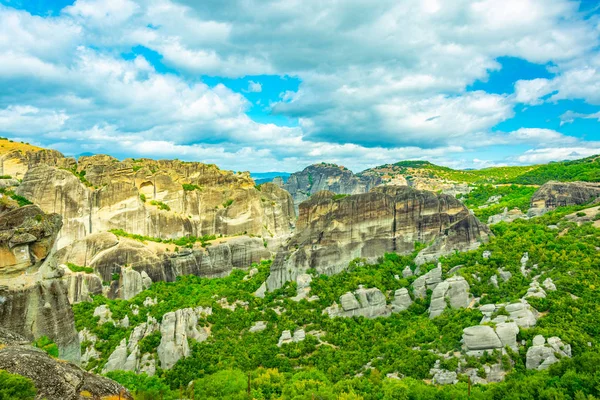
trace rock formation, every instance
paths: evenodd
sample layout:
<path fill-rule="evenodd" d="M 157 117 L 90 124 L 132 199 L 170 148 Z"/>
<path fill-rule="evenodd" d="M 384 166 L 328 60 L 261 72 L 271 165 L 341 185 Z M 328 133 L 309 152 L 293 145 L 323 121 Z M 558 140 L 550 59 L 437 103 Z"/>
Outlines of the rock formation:
<path fill-rule="evenodd" d="M 127 160 L 121 162 L 108 156 L 81 157 L 78 165 L 69 170 L 42 164 L 28 170 L 17 192 L 41 207 L 45 212 L 59 212 L 63 217 L 64 224 L 58 243 L 59 248 L 93 233 L 119 229 L 135 234 L 166 239 L 214 234 L 227 236 L 246 233 L 271 238 L 289 234 L 295 214 L 291 195 L 275 185 L 268 183 L 256 188 L 248 173 L 238 174 L 228 171 L 222 171 L 213 165 L 175 161 Z"/>
<path fill-rule="evenodd" d="M 58 264 L 72 263 L 78 266 L 92 268 L 94 273 L 72 273 L 66 269 L 64 279 L 68 282 L 69 296 L 74 302 L 86 300 L 88 294 L 97 294 L 104 293 L 107 297 L 129 299 L 148 287 L 152 282 L 161 281 L 173 282 L 179 275 L 194 275 L 204 277 L 225 277 L 234 269 L 245 268 L 272 256 L 264 246 L 263 239 L 244 236 L 222 239 L 205 248 L 199 247 L 193 249 L 183 248 L 176 251 L 166 251 L 175 247 L 169 247 L 154 243 L 144 243 L 133 239 L 118 237 L 108 231 L 90 235 L 57 251 L 53 257 Z M 113 274 L 120 276 L 118 280 L 113 281 Z M 102 287 L 102 281 L 110 285 Z"/>
<path fill-rule="evenodd" d="M 517 324 L 513 322 L 503 322 L 497 324 L 495 328 L 487 325 L 481 325 L 468 327 L 463 330 L 463 346 L 467 354 L 471 356 L 480 356 L 487 352 L 491 353 L 495 350 L 502 351 L 506 345 L 516 351 L 517 347 L 516 337 L 519 331 Z"/>
<path fill-rule="evenodd" d="M 518 219 L 528 219 L 527 215 L 523 213 L 520 209 L 516 208 L 509 211 L 506 207 L 503 212 L 499 214 L 493 215 L 488 218 L 487 224 L 492 225 L 501 222 L 505 222 L 509 223 L 514 221 Z"/>
<path fill-rule="evenodd" d="M 120 398 L 124 400 L 132 400 L 133 398 L 125 388 L 110 379 L 89 373 L 74 364 L 58 360 L 51 357 L 45 352 L 29 345 L 26 338 L 0 329 L 0 369 L 29 378 L 33 381 L 37 391 L 37 398 L 51 400 L 80 400 L 90 398 Z"/>
<path fill-rule="evenodd" d="M 294 200 L 294 204 L 297 210 L 299 204 L 306 200 L 312 195 L 320 191 L 326 190 L 338 194 L 355 194 L 366 193 L 372 188 L 381 183 L 381 179 L 375 176 L 357 176 L 351 171 L 342 166 L 331 164 L 322 163 L 312 165 L 306 168 L 302 172 L 297 172 L 289 176 L 286 182 L 282 187 L 288 191 L 292 196 Z"/>
<path fill-rule="evenodd" d="M 541 370 L 546 369 L 551 365 L 559 361 L 559 358 L 555 355 L 557 354 L 561 357 L 571 357 L 571 346 L 563 343 L 559 337 L 551 337 L 546 341 L 542 335 L 538 335 L 533 338 L 533 345 L 527 350 L 526 359 L 526 368 Z"/>
<path fill-rule="evenodd" d="M 467 308 L 470 302 L 469 284 L 462 276 L 454 276 L 438 284 L 433 291 L 429 311 L 429 317 L 434 318 L 442 314 L 448 304 L 452 309 Z"/>
<path fill-rule="evenodd" d="M 378 288 L 367 288 L 360 287 L 353 293 L 349 292 L 339 297 L 340 305 L 335 304 L 324 311 L 331 317 L 344 317 L 363 316 L 367 318 L 374 318 L 382 316 L 389 316 L 391 313 L 389 306 L 387 308 L 385 295 Z"/>
<path fill-rule="evenodd" d="M 78 363 L 80 359 L 79 340 L 75 329 L 73 313 L 69 301 L 65 284 L 60 280 L 61 272 L 48 258 L 61 225 L 61 217 L 55 214 L 48 215 L 34 205 L 17 208 L 0 208 L 0 327 L 20 335 L 31 341 L 46 335 L 58 345 L 61 358 Z"/>
<path fill-rule="evenodd" d="M 277 346 L 280 347 L 285 344 L 295 343 L 299 343 L 301 341 L 305 340 L 306 332 L 302 329 L 297 329 L 292 335 L 290 331 L 288 330 L 283 331 L 279 339 Z"/>
<path fill-rule="evenodd" d="M 170 369 L 180 358 L 189 356 L 190 352 L 188 341 L 190 339 L 198 341 L 203 341 L 207 339 L 210 334 L 210 329 L 206 327 L 198 327 L 198 319 L 212 313 L 212 309 L 204 309 L 200 307 L 195 309 L 188 308 L 179 310 L 165 314 L 160 325 L 161 341 L 157 351 L 160 361 L 160 365 L 162 369 Z"/>
<path fill-rule="evenodd" d="M 282 287 L 285 282 L 295 280 L 297 276 L 310 268 L 316 268 L 319 273 L 331 275 L 346 269 L 350 261 L 358 257 L 375 259 L 387 252 L 406 254 L 414 250 L 415 242 L 432 243 L 429 247 L 421 251 L 416 261 L 422 263 L 456 250 L 474 249 L 491 234 L 488 228 L 477 220 L 462 203 L 450 196 L 415 190 L 408 187 L 380 186 L 367 193 L 336 199 L 332 192 L 319 192 L 300 205 L 300 210 L 296 233 L 276 256 L 266 286 L 269 291 Z"/>
<path fill-rule="evenodd" d="M 592 182 L 563 182 L 549 181 L 538 189 L 534 194 L 531 200 L 531 208 L 528 213 L 528 216 L 538 216 L 557 207 L 560 207 L 585 204 L 600 198 L 600 183 Z"/>

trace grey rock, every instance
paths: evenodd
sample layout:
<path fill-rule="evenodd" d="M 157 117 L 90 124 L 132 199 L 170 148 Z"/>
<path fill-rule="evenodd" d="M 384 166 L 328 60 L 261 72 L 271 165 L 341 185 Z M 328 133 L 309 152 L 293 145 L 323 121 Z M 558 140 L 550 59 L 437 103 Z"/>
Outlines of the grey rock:
<path fill-rule="evenodd" d="M 548 278 L 544 280 L 543 285 L 546 290 L 551 291 L 556 291 L 557 289 L 551 278 Z"/>
<path fill-rule="evenodd" d="M 501 279 L 505 282 L 509 280 L 512 276 L 512 273 L 503 269 L 504 268 L 499 268 L 498 270 L 498 274 L 499 274 Z"/>
<path fill-rule="evenodd" d="M 249 332 L 253 333 L 262 331 L 266 329 L 267 327 L 267 322 L 263 321 L 257 321 L 249 330 Z"/>
<path fill-rule="evenodd" d="M 391 304 L 392 312 L 400 312 L 405 310 L 409 308 L 412 303 L 413 302 L 407 289 L 405 288 L 400 288 L 395 291 L 393 299 Z"/>
<path fill-rule="evenodd" d="M 426 290 L 433 290 L 442 280 L 442 267 L 438 266 L 425 274 L 417 278 L 412 284 L 413 288 L 413 293 L 416 298 L 424 298 L 426 295 Z"/>
<path fill-rule="evenodd" d="M 385 297 L 379 289 L 375 288 L 364 289 L 362 286 L 353 293 L 348 292 L 340 297 L 340 302 L 341 306 L 335 304 L 324 310 L 331 318 L 338 317 L 344 317 L 363 316 L 367 318 L 374 318 L 382 316 L 389 316 L 391 312 L 387 306 Z"/>
<path fill-rule="evenodd" d="M 111 354 L 109 358 L 102 371 L 104 374 L 111 371 L 121 370 L 125 370 L 125 365 L 127 361 L 128 357 L 127 343 L 126 339 L 122 339 L 119 345 Z"/>
<path fill-rule="evenodd" d="M 433 291 L 429 312 L 429 317 L 432 318 L 442 314 L 448 302 L 451 308 L 455 309 L 468 307 L 470 302 L 468 282 L 461 276 L 454 276 L 441 283 L 437 284 Z"/>
<path fill-rule="evenodd" d="M 496 275 L 492 275 L 490 279 L 490 284 L 496 288 L 500 287 L 498 285 L 498 276 Z"/>
<path fill-rule="evenodd" d="M 557 337 L 550 337 L 547 344 L 543 336 L 537 335 L 533 340 L 533 345 L 527 350 L 526 359 L 526 369 L 534 369 L 541 370 L 546 369 L 551 365 L 559 361 L 556 355 L 557 354 L 561 357 L 571 357 L 571 350 L 570 345 L 566 345 Z"/>
<path fill-rule="evenodd" d="M 180 358 L 189 356 L 190 352 L 188 340 L 191 339 L 201 342 L 207 339 L 210 333 L 209 329 L 204 327 L 198 327 L 198 317 L 206 313 L 204 309 L 200 308 L 185 308 L 174 312 L 166 313 L 163 317 L 160 328 L 161 336 L 161 341 L 157 350 L 162 369 L 170 369 Z"/>
<path fill-rule="evenodd" d="M 98 325 L 102 325 L 105 323 L 111 323 L 115 324 L 114 320 L 112 318 L 112 313 L 107 305 L 101 305 L 95 308 L 93 316 L 95 317 L 99 317 Z"/>
<path fill-rule="evenodd" d="M 407 266 L 403 269 L 402 274 L 404 278 L 407 278 L 413 276 L 413 272 L 409 266 Z"/>
<path fill-rule="evenodd" d="M 489 259 L 491 257 L 492 253 L 492 252 L 487 250 L 482 253 L 482 257 L 485 259 Z"/>
<path fill-rule="evenodd" d="M 282 334 L 279 339 L 278 344 L 277 346 L 280 347 L 285 344 L 296 343 L 305 340 L 305 335 L 306 335 L 303 329 L 298 329 L 294 332 L 293 336 L 289 330 L 287 330 L 283 331 Z"/>
<path fill-rule="evenodd" d="M 502 342 L 492 327 L 483 325 L 464 328 L 463 333 L 463 340 L 466 351 L 489 350 L 500 349 L 503 347 Z"/>

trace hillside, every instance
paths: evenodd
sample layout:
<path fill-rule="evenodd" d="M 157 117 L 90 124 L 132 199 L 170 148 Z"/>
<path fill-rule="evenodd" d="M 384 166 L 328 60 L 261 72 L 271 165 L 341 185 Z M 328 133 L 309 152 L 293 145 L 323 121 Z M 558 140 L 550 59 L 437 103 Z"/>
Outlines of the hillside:
<path fill-rule="evenodd" d="M 363 171 L 361 175 L 378 175 L 386 182 L 398 175 L 404 175 L 408 180 L 429 179 L 435 179 L 460 183 L 477 184 L 510 184 L 541 185 L 550 180 L 567 181 L 600 181 L 600 156 L 593 156 L 579 160 L 558 162 L 528 166 L 517 166 L 493 167 L 477 170 L 456 170 L 446 167 L 436 165 L 426 161 L 403 161 L 393 164 L 388 164 Z"/>

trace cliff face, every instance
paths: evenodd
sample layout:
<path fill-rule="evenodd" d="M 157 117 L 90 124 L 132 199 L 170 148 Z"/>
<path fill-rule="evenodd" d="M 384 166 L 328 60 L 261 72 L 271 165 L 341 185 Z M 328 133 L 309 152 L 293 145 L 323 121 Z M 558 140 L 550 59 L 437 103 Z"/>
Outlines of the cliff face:
<path fill-rule="evenodd" d="M 118 298 L 129 299 L 148 287 L 152 282 L 161 281 L 173 282 L 180 275 L 193 275 L 210 278 L 227 276 L 235 268 L 248 268 L 251 264 L 271 257 L 271 253 L 265 247 L 262 239 L 243 236 L 218 240 L 206 248 L 176 249 L 176 246 L 154 243 L 144 243 L 126 238 L 118 238 L 111 233 L 106 232 L 91 235 L 56 252 L 52 259 L 56 265 L 69 263 L 94 269 L 91 273 L 80 272 L 74 273 L 65 268 L 63 280 L 68 284 L 69 296 L 72 302 L 88 301 L 91 294 L 104 294 L 110 298 Z M 119 278 L 112 280 L 115 275 Z"/>
<path fill-rule="evenodd" d="M 367 192 L 381 182 L 380 178 L 376 176 L 357 176 L 351 171 L 341 166 L 323 163 L 309 166 L 302 171 L 291 175 L 283 186 L 292 196 L 296 207 L 302 202 L 308 199 L 313 194 L 325 190 L 338 194 L 358 194 Z"/>
<path fill-rule="evenodd" d="M 346 268 L 351 260 L 358 257 L 373 259 L 387 252 L 408 253 L 414 250 L 415 242 L 431 244 L 419 254 L 418 261 L 425 262 L 453 251 L 475 248 L 491 234 L 488 228 L 471 215 L 466 207 L 453 197 L 399 186 L 382 186 L 374 189 L 370 192 L 334 200 L 332 192 L 319 192 L 309 200 L 301 204 L 296 233 L 276 256 L 266 285 L 269 290 L 277 289 L 287 281 L 295 280 L 297 276 L 310 268 L 315 268 L 319 273 L 334 274 Z"/>
<path fill-rule="evenodd" d="M 46 335 L 59 345 L 60 357 L 79 363 L 80 353 L 79 342 L 75 328 L 73 314 L 67 295 L 67 289 L 54 269 L 46 262 L 61 226 L 61 217 L 55 214 L 47 215 L 35 205 L 0 210 L 0 326 L 23 336 L 30 341 Z"/>
<path fill-rule="evenodd" d="M 222 171 L 213 165 L 175 161 L 131 160 L 119 161 L 107 156 L 82 157 L 75 170 L 67 170 L 42 164 L 29 170 L 16 192 L 37 204 L 45 211 L 59 213 L 63 216 L 64 226 L 59 237 L 58 248 L 62 247 L 89 234 L 115 229 L 121 229 L 127 232 L 166 239 L 191 235 L 200 236 L 210 234 L 235 235 L 244 233 L 269 237 L 285 236 L 290 233 L 295 215 L 292 199 L 288 193 L 273 184 L 264 184 L 257 189 L 248 174 L 238 174 L 228 171 Z"/>
<path fill-rule="evenodd" d="M 7 175 L 21 179 L 29 169 L 42 164 L 61 167 L 68 168 L 75 164 L 74 160 L 70 158 L 66 158 L 59 152 L 54 150 L 35 148 L 36 147 L 20 144 L 12 144 L 14 148 L 4 152 L 0 151 L 0 175 Z M 2 140 L 3 146 L 9 146 L 9 142 Z"/>
<path fill-rule="evenodd" d="M 558 207 L 584 204 L 596 199 L 600 198 L 600 183 L 582 182 L 562 182 L 550 181 L 540 187 L 534 194 L 531 200 L 531 208 L 528 214 L 531 216 L 540 215 L 547 211 Z"/>

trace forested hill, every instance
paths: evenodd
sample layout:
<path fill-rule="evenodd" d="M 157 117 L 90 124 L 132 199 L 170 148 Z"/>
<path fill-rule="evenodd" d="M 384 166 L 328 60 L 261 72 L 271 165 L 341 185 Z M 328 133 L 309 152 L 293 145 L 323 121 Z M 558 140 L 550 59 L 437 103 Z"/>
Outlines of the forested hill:
<path fill-rule="evenodd" d="M 440 179 L 462 183 L 479 184 L 485 183 L 498 184 L 510 184 L 541 185 L 551 180 L 562 181 L 586 181 L 591 182 L 600 180 L 600 156 L 597 155 L 577 160 L 556 162 L 529 166 L 516 166 L 494 167 L 477 170 L 457 170 L 433 164 L 427 161 L 403 161 L 393 164 L 387 164 L 363 171 L 362 175 L 379 175 L 385 180 L 400 174 L 405 176 L 409 179 L 416 177 L 424 177 L 432 179 Z"/>

